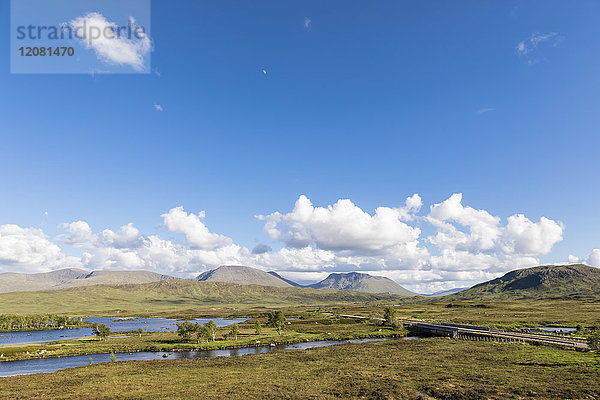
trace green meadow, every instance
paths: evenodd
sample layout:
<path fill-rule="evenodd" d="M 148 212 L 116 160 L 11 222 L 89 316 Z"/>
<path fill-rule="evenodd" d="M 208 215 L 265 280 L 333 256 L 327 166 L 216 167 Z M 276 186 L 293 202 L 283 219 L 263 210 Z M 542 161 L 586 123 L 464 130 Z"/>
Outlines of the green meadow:
<path fill-rule="evenodd" d="M 247 310 L 251 308 L 262 309 L 275 307 L 328 305 L 339 304 L 394 304 L 400 301 L 402 297 L 386 294 L 374 294 L 348 291 L 320 290 L 305 288 L 283 288 L 254 285 L 241 285 L 217 282 L 201 282 L 178 280 L 168 280 L 154 283 L 131 285 L 98 285 L 47 291 L 0 293 L 0 314 L 43 314 L 48 313 L 93 316 L 139 316 L 144 315 L 153 316 L 169 314 L 203 313 L 215 316 L 240 309 Z"/>
<path fill-rule="evenodd" d="M 438 338 L 418 340 L 396 340 L 363 344 L 347 344 L 307 350 L 285 350 L 267 354 L 225 358 L 193 360 L 128 361 L 93 365 L 47 374 L 0 378 L 0 399 L 26 399 L 41 398 L 64 399 L 76 398 L 97 399 L 121 398 L 125 399 L 148 398 L 267 399 L 274 398 L 297 399 L 592 399 L 600 398 L 600 359 L 597 354 L 562 350 L 551 348 L 506 343 L 470 342 Z"/>

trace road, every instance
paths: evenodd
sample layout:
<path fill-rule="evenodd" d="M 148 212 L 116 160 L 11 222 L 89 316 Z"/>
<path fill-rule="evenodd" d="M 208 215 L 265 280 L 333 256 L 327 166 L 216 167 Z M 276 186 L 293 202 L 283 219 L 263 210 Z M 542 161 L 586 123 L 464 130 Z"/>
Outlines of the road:
<path fill-rule="evenodd" d="M 484 326 L 478 326 L 462 324 L 443 323 L 439 323 L 410 319 L 401 319 L 399 321 L 406 325 L 414 325 L 426 331 L 441 333 L 445 332 L 452 336 L 466 336 L 508 340 L 513 341 L 534 342 L 548 344 L 552 344 L 584 349 L 588 347 L 586 340 L 582 338 L 568 337 L 562 337 L 554 335 L 525 333 L 519 332 L 497 330 Z M 355 315 L 340 314 L 339 317 L 345 318 L 384 320 L 381 318 L 371 318 Z"/>

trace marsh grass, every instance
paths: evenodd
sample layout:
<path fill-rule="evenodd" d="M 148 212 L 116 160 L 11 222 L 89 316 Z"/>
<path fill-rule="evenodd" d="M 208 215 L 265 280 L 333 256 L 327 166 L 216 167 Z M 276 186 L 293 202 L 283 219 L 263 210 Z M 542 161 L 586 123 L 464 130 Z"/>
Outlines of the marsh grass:
<path fill-rule="evenodd" d="M 424 339 L 412 341 L 394 341 L 351 345 L 339 345 L 302 351 L 281 351 L 267 354 L 238 357 L 199 360 L 133 361 L 92 365 L 53 373 L 0 379 L 0 399 L 54 398 L 139 398 L 162 399 L 168 398 L 253 399 L 281 398 L 294 399 L 419 399 L 421 393 L 440 399 L 590 399 L 600 397 L 600 363 L 597 354 L 559 350 L 545 347 L 500 343 L 459 341 L 447 339 Z"/>
<path fill-rule="evenodd" d="M 301 320 L 291 321 L 279 335 L 275 329 L 264 326 L 259 336 L 255 332 L 255 320 L 250 320 L 245 323 L 239 324 L 238 340 L 234 340 L 229 335 L 226 340 L 222 337 L 230 332 L 230 327 L 218 327 L 215 341 L 203 339 L 199 341 L 194 337 L 188 340 L 184 340 L 175 332 L 162 332 L 144 333 L 140 336 L 137 331 L 127 332 L 119 332 L 117 337 L 110 338 L 106 341 L 91 337 L 72 340 L 57 341 L 45 344 L 9 345 L 0 347 L 3 362 L 36 358 L 47 358 L 91 354 L 151 351 L 170 351 L 207 350 L 264 345 L 268 345 L 272 343 L 281 344 L 326 340 L 343 340 L 361 338 L 399 337 L 408 334 L 406 330 L 395 330 L 375 324 L 367 324 L 350 320 L 336 320 L 332 318 L 309 318 Z M 261 323 L 265 325 L 266 319 L 262 318 Z"/>

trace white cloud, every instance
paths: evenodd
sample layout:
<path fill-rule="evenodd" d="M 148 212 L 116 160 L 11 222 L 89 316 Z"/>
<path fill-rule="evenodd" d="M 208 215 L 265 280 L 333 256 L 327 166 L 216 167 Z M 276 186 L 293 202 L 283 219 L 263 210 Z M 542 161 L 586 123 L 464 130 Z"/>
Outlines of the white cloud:
<path fill-rule="evenodd" d="M 544 43 L 548 43 L 555 47 L 561 42 L 563 38 L 556 32 L 545 33 L 541 33 L 537 32 L 539 33 L 534 33 L 526 39 L 519 42 L 515 49 L 517 54 L 521 56 L 526 56 L 531 54 L 537 49 L 539 45 Z"/>
<path fill-rule="evenodd" d="M 304 282 L 324 277 L 331 272 L 357 271 L 390 277 L 409 289 L 426 293 L 458 286 L 465 286 L 496 277 L 512 269 L 539 264 L 539 256 L 549 253 L 554 245 L 562 239 L 562 224 L 543 217 L 537 223 L 519 214 L 508 217 L 506 222 L 484 210 L 462 205 L 462 195 L 458 192 L 442 202 L 431 206 L 426 216 L 418 215 L 424 203 L 418 194 L 408 197 L 400 208 L 378 207 L 372 214 L 364 211 L 350 200 L 342 199 L 329 206 L 314 206 L 306 196 L 300 196 L 290 212 L 275 212 L 265 216 L 259 216 L 270 239 L 281 244 L 282 248 L 271 250 L 271 244 L 262 243 L 253 250 L 235 244 L 231 238 L 210 231 L 204 221 L 205 213 L 188 213 L 179 206 L 162 215 L 163 224 L 169 232 L 182 234 L 185 241 L 180 243 L 153 235 L 144 235 L 131 222 L 116 230 L 104 229 L 95 233 L 86 221 L 77 221 L 61 225 L 66 234 L 58 236 L 59 242 L 73 246 L 84 253 L 78 258 L 66 256 L 58 245 L 47 238 L 41 230 L 10 225 L 0 226 L 0 271 L 43 271 L 68 266 L 78 266 L 90 269 L 143 269 L 186 277 L 225 264 L 247 265 L 268 271 L 276 270 L 286 277 Z M 600 250 L 594 250 L 587 263 L 600 266 Z M 421 237 L 421 227 L 431 233 L 426 237 Z"/>
<path fill-rule="evenodd" d="M 302 195 L 298 199 L 292 212 L 283 215 L 278 212 L 257 218 L 265 221 L 265 229 L 271 239 L 283 241 L 290 248 L 301 248 L 313 245 L 321 249 L 329 250 L 348 251 L 352 254 L 364 251 L 377 252 L 386 251 L 396 246 L 401 246 L 417 241 L 421 230 L 408 225 L 401 220 L 411 218 L 412 213 L 418 210 L 421 205 L 421 200 L 418 195 L 408 198 L 404 207 L 396 209 L 385 207 L 376 208 L 374 215 L 370 215 L 358 207 L 348 199 L 339 200 L 333 205 L 326 207 L 314 207 L 311 202 L 306 196 Z"/>
<path fill-rule="evenodd" d="M 440 231 L 437 238 L 431 238 L 431 242 L 438 245 L 447 244 L 449 239 L 455 246 L 460 245 L 465 248 L 474 246 L 483 250 L 492 248 L 496 239 L 500 234 L 499 224 L 500 218 L 493 216 L 484 210 L 476 210 L 470 207 L 464 207 L 462 204 L 462 194 L 456 193 L 444 202 L 432 206 L 428 218 L 429 222 L 438 227 Z M 448 222 L 455 222 L 469 229 L 471 234 L 465 235 Z"/>
<path fill-rule="evenodd" d="M 172 232 L 182 233 L 192 248 L 203 250 L 211 250 L 231 244 L 232 240 L 225 236 L 218 234 L 209 232 L 208 228 L 204 224 L 201 219 L 205 218 L 205 212 L 202 211 L 196 215 L 192 213 L 189 214 L 184 211 L 183 207 L 177 207 L 172 209 L 166 214 L 162 214 L 164 225 Z"/>
<path fill-rule="evenodd" d="M 519 214 L 508 217 L 508 223 L 502 233 L 502 237 L 500 241 L 500 245 L 504 253 L 524 255 L 525 256 L 535 256 L 548 254 L 556 243 L 562 240 L 562 233 L 563 229 L 561 224 L 543 217 L 536 223 L 529 220 L 523 215 Z"/>
<path fill-rule="evenodd" d="M 588 265 L 600 268 L 600 249 L 593 249 L 592 253 L 591 253 L 586 261 Z"/>
<path fill-rule="evenodd" d="M 453 194 L 448 200 L 434 205 L 426 219 L 437 229 L 437 233 L 428 237 L 428 241 L 440 250 L 441 254 L 431 257 L 430 264 L 440 270 L 454 271 L 458 270 L 469 271 L 473 270 L 502 271 L 539 264 L 539 255 L 548 254 L 556 243 L 562 240 L 563 229 L 561 224 L 543 217 L 537 222 L 533 222 L 522 215 L 513 215 L 508 218 L 506 225 L 501 225 L 501 219 L 485 211 L 462 206 L 462 194 Z"/>
<path fill-rule="evenodd" d="M 0 272 L 12 271 L 27 272 L 45 272 L 62 267 L 76 267 L 78 264 L 76 259 L 65 256 L 59 246 L 49 240 L 42 230 L 34 228 L 23 228 L 17 225 L 12 224 L 0 225 Z"/>
<path fill-rule="evenodd" d="M 164 111 L 163 107 L 159 104 L 154 104 L 154 108 L 155 110 L 160 112 Z"/>
<path fill-rule="evenodd" d="M 65 242 L 72 245 L 77 246 L 90 242 L 94 237 L 91 229 L 87 222 L 83 221 L 74 221 L 76 222 L 65 223 L 60 226 L 70 234 L 64 238 Z"/>
<path fill-rule="evenodd" d="M 487 108 L 482 108 L 477 111 L 478 114 L 482 114 L 495 111 L 495 108 L 485 107 Z"/>
<path fill-rule="evenodd" d="M 108 21 L 102 14 L 92 12 L 72 20 L 69 24 L 75 35 L 86 48 L 94 50 L 98 58 L 102 61 L 111 64 L 131 66 L 135 70 L 139 71 L 144 69 L 144 56 L 151 51 L 151 42 L 148 36 L 140 31 L 136 31 L 135 21 L 131 17 L 129 25 L 134 33 L 130 35 L 124 31 L 119 31 L 119 27 L 116 23 Z"/>

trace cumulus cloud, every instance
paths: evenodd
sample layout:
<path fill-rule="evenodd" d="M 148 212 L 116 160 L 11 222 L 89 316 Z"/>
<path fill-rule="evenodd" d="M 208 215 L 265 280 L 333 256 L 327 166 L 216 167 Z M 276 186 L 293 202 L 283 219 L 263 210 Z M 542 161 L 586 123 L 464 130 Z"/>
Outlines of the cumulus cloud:
<path fill-rule="evenodd" d="M 510 254 L 515 254 L 527 256 L 535 256 L 548 254 L 556 243 L 562 240 L 562 233 L 563 229 L 561 224 L 543 217 L 537 223 L 531 221 L 523 215 L 520 214 L 509 217 L 507 226 L 503 229 L 500 244 L 503 252 Z"/>
<path fill-rule="evenodd" d="M 83 221 L 76 221 L 69 223 L 63 223 L 61 226 L 68 232 L 68 236 L 65 237 L 64 241 L 69 244 L 77 246 L 90 242 L 94 237 L 91 229 L 87 222 Z"/>
<path fill-rule="evenodd" d="M 452 194 L 450 198 L 443 202 L 432 206 L 427 220 L 440 230 L 437 236 L 429 240 L 433 243 L 445 247 L 453 245 L 463 248 L 479 248 L 484 250 L 492 248 L 500 233 L 499 226 L 500 218 L 493 216 L 484 210 L 476 210 L 470 207 L 466 207 L 462 205 L 462 194 Z M 455 222 L 469 229 L 469 235 L 458 230 L 450 223 Z"/>
<path fill-rule="evenodd" d="M 14 271 L 25 272 L 46 272 L 56 268 L 65 267 L 74 267 L 79 266 L 76 258 L 66 257 L 59 246 L 49 240 L 42 230 L 34 228 L 23 228 L 17 225 L 12 224 L 0 225 L 0 272 Z"/>
<path fill-rule="evenodd" d="M 148 36 L 135 25 L 135 21 L 130 17 L 129 27 L 133 33 L 130 35 L 127 30 L 122 30 L 116 23 L 108 21 L 102 14 L 92 12 L 70 21 L 69 25 L 77 38 L 88 49 L 93 49 L 99 59 L 104 62 L 117 65 L 127 65 L 131 67 L 135 70 L 140 71 L 144 69 L 144 56 L 151 51 L 151 42 Z"/>
<path fill-rule="evenodd" d="M 586 261 L 588 265 L 600 268 L 600 249 L 593 249 L 592 253 L 591 253 Z"/>
<path fill-rule="evenodd" d="M 163 107 L 159 104 L 154 104 L 154 108 L 155 110 L 160 112 L 164 111 Z"/>
<path fill-rule="evenodd" d="M 183 234 L 192 248 L 203 250 L 211 250 L 231 244 L 232 240 L 225 236 L 215 233 L 211 233 L 201 220 L 205 218 L 205 212 L 202 211 L 196 215 L 192 213 L 189 214 L 184 211 L 183 207 L 177 207 L 172 209 L 167 213 L 162 215 L 164 225 L 172 232 L 177 232 Z"/>
<path fill-rule="evenodd" d="M 301 248 L 313 245 L 321 249 L 330 250 L 346 251 L 350 254 L 365 251 L 379 252 L 388 250 L 396 246 L 414 242 L 418 239 L 421 230 L 408 225 L 401 220 L 411 218 L 412 213 L 418 210 L 421 206 L 421 200 L 418 195 L 408 198 L 404 207 L 395 209 L 386 207 L 378 207 L 373 216 L 365 212 L 348 199 L 342 199 L 327 207 L 315 207 L 307 197 L 303 195 L 298 199 L 292 212 L 284 214 L 278 212 L 257 217 L 265 222 L 265 229 L 271 239 L 283 241 L 290 248 Z"/>
<path fill-rule="evenodd" d="M 501 271 L 538 264 L 538 257 L 549 253 L 554 245 L 562 240 L 563 225 L 544 217 L 535 223 L 521 214 L 508 217 L 506 225 L 501 224 L 501 219 L 485 211 L 462 205 L 462 194 L 454 194 L 444 202 L 432 206 L 429 215 L 425 218 L 437 229 L 437 233 L 428 237 L 428 241 L 440 250 L 441 254 L 431 257 L 430 264 L 439 269 L 454 270 L 492 270 Z"/>
<path fill-rule="evenodd" d="M 300 196 L 291 211 L 274 213 L 258 217 L 270 239 L 281 243 L 282 247 L 276 251 L 262 242 L 251 249 L 235 244 L 231 238 L 210 231 L 204 221 L 205 212 L 189 213 L 181 207 L 173 208 L 162 216 L 163 225 L 169 232 L 183 235 L 182 241 L 167 240 L 156 235 L 144 235 L 131 222 L 115 230 L 107 229 L 95 231 L 84 221 L 75 221 L 61 226 L 65 233 L 54 243 L 39 229 L 7 225 L 0 226 L 0 270 L 39 271 L 77 265 L 89 269 L 144 269 L 185 277 L 225 264 L 247 265 L 267 271 L 275 270 L 285 277 L 303 282 L 321 279 L 331 272 L 357 271 L 386 276 L 415 291 L 428 292 L 466 286 L 501 275 L 511 269 L 539 264 L 539 256 L 549 253 L 562 238 L 563 228 L 561 223 L 543 217 L 535 222 L 520 214 L 510 216 L 504 220 L 482 209 L 476 209 L 464 204 L 460 192 L 439 203 L 431 205 L 425 215 L 419 215 L 424 202 L 418 194 L 408 197 L 400 207 L 378 207 L 370 214 L 346 198 L 329 205 L 316 207 L 307 196 Z M 66 256 L 58 244 L 73 246 L 83 253 L 78 257 Z M 595 250 L 586 262 L 600 267 L 600 250 Z M 421 227 L 429 234 L 422 238 Z"/>

